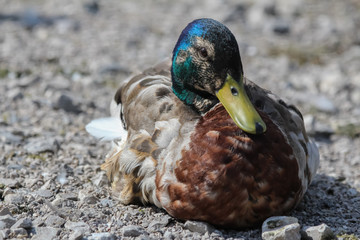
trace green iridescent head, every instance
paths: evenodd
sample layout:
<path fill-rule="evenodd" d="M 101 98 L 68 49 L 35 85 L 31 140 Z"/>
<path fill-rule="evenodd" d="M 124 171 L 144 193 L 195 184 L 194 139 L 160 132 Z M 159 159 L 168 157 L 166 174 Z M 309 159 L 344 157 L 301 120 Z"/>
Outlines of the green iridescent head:
<path fill-rule="evenodd" d="M 172 73 L 173 90 L 177 97 L 200 113 L 204 113 L 220 101 L 224 106 L 236 124 L 246 132 L 257 134 L 266 131 L 266 126 L 252 105 L 245 92 L 243 85 L 243 70 L 238 45 L 234 36 L 228 28 L 219 22 L 212 19 L 204 19 L 198 19 L 188 24 L 181 34 L 174 48 L 173 53 L 171 73 Z"/>

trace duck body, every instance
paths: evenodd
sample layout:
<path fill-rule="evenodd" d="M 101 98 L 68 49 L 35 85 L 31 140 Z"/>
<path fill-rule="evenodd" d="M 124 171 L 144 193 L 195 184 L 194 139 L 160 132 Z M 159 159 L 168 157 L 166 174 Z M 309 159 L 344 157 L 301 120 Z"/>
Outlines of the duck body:
<path fill-rule="evenodd" d="M 243 77 L 240 56 L 235 62 L 235 67 L 228 67 L 227 59 L 221 61 L 223 66 L 200 73 L 196 70 L 201 79 L 190 79 L 194 74 L 179 67 L 180 64 L 190 65 L 187 54 L 196 62 L 194 54 L 203 53 L 202 45 L 205 41 L 206 49 L 205 62 L 213 64 L 217 61 L 209 58 L 224 50 L 216 50 L 212 39 L 207 43 L 207 36 L 199 30 L 199 23 L 211 28 L 222 24 L 210 19 L 201 19 L 193 22 L 184 30 L 175 47 L 172 60 L 167 60 L 123 82 L 111 103 L 112 120 L 118 123 L 115 131 L 121 132 L 121 140 L 114 139 L 113 148 L 102 166 L 112 183 L 113 192 L 123 204 L 138 202 L 154 204 L 158 207 L 164 209 L 175 218 L 205 221 L 218 226 L 230 228 L 239 228 L 255 226 L 271 216 L 287 213 L 299 203 L 316 172 L 319 162 L 318 151 L 315 144 L 307 137 L 301 114 L 294 106 L 285 104 L 282 100 Z M 245 112 L 250 118 L 237 120 L 228 104 L 228 95 L 222 92 L 230 81 L 231 97 L 237 97 L 242 94 L 242 89 L 253 109 Z M 194 53 L 183 53 L 179 52 L 199 42 L 199 35 L 205 39 L 199 46 L 194 47 L 200 51 Z M 209 84 L 203 79 L 206 74 L 210 74 L 208 79 L 216 79 Z M 193 74 L 180 81 L 177 74 L 183 75 Z M 183 42 L 188 35 L 192 37 L 190 43 Z M 92 134 L 94 123 L 86 128 Z"/>

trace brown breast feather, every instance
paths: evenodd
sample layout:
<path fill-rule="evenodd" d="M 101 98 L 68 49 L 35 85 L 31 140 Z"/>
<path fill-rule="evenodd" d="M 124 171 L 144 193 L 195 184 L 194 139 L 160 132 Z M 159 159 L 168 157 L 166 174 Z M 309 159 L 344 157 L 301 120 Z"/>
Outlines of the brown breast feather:
<path fill-rule="evenodd" d="M 168 191 L 170 202 L 165 208 L 172 215 L 178 218 L 203 220 L 213 224 L 228 227 L 245 227 L 260 223 L 266 218 L 272 215 L 281 214 L 290 210 L 296 205 L 301 194 L 301 182 L 298 176 L 298 166 L 292 150 L 281 132 L 265 113 L 260 113 L 268 128 L 265 134 L 259 135 L 246 134 L 235 125 L 223 107 L 219 104 L 202 118 L 197 125 L 189 146 L 189 150 L 182 152 L 182 159 L 177 162 L 175 173 L 179 182 L 170 184 L 167 189 L 161 189 L 157 191 Z"/>

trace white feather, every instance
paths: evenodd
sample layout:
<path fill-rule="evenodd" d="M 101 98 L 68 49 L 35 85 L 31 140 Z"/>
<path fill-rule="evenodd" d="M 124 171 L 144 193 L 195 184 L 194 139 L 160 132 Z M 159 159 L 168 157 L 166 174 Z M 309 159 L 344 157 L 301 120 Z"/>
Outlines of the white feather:
<path fill-rule="evenodd" d="M 86 131 L 93 136 L 103 141 L 122 140 L 126 140 L 127 136 L 127 132 L 123 127 L 122 123 L 119 118 L 110 117 L 108 118 L 102 118 L 93 120 L 88 124 L 86 126 Z"/>

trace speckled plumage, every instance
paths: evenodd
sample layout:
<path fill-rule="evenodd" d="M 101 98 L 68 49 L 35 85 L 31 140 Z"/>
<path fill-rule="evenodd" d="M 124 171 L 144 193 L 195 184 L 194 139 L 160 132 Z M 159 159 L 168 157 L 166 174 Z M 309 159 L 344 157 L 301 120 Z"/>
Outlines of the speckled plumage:
<path fill-rule="evenodd" d="M 283 214 L 291 210 L 299 203 L 316 171 L 319 161 L 318 151 L 315 144 L 307 137 L 301 113 L 292 105 L 288 105 L 272 93 L 261 88 L 245 78 L 244 87 L 250 100 L 267 126 L 266 132 L 256 135 L 247 133 L 238 127 L 221 104 L 215 101 L 203 112 L 180 100 L 173 92 L 174 73 L 170 71 L 175 59 L 165 61 L 123 82 L 116 94 L 111 105 L 112 117 L 122 120 L 122 126 L 127 132 L 127 138 L 113 144 L 115 148 L 106 156 L 106 161 L 102 166 L 111 181 L 114 193 L 123 204 L 135 202 L 151 203 L 166 210 L 169 214 L 177 218 L 207 221 L 215 225 L 234 228 L 249 227 L 260 223 L 269 216 Z"/>

